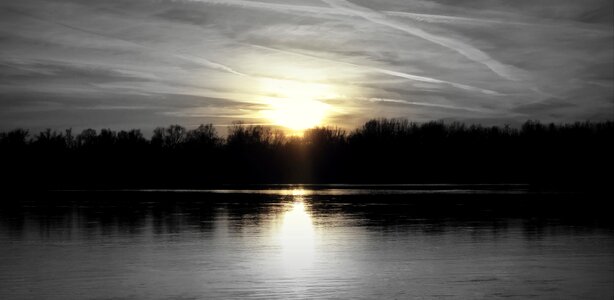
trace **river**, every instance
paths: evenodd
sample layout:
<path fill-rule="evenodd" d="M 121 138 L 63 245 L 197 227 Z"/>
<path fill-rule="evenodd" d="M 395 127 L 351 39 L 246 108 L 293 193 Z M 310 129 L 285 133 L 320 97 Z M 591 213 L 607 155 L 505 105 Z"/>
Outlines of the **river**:
<path fill-rule="evenodd" d="M 562 196 L 525 194 L 523 187 L 502 189 L 431 187 L 424 188 L 348 187 L 277 186 L 264 188 L 222 189 L 201 191 L 59 192 L 26 197 L 18 196 L 5 197 L 0 209 L 0 299 L 287 299 L 324 298 L 355 299 L 612 299 L 614 295 L 614 232 L 612 224 L 599 208 L 577 211 L 573 208 L 586 203 L 568 204 L 560 209 L 551 207 Z M 579 201 L 577 197 L 560 203 Z"/>

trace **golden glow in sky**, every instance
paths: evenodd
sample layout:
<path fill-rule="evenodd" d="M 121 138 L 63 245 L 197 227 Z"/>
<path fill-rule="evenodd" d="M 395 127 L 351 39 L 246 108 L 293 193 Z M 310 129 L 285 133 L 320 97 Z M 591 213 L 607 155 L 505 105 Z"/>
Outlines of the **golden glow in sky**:
<path fill-rule="evenodd" d="M 277 125 L 299 132 L 312 127 L 323 125 L 331 107 L 322 100 L 338 97 L 331 85 L 290 80 L 263 79 L 260 84 L 264 94 L 267 95 L 264 100 L 270 109 L 261 111 L 262 116 Z"/>

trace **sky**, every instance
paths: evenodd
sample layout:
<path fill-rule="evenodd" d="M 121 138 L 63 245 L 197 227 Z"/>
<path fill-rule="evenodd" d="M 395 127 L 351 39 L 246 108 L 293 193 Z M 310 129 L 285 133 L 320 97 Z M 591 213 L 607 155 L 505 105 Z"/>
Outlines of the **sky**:
<path fill-rule="evenodd" d="M 518 124 L 529 119 L 549 122 L 598 121 L 614 118 L 614 2 L 610 0 L 268 0 L 109 0 L 105 1 L 51 0 L 0 1 L 0 130 L 20 127 L 32 129 L 137 128 L 147 131 L 159 126 L 178 124 L 191 128 L 203 123 L 211 123 L 221 128 L 239 120 L 249 124 L 281 125 L 291 130 L 314 125 L 331 125 L 351 129 L 372 118 L 405 118 L 418 122 L 437 120 L 490 124 Z"/>

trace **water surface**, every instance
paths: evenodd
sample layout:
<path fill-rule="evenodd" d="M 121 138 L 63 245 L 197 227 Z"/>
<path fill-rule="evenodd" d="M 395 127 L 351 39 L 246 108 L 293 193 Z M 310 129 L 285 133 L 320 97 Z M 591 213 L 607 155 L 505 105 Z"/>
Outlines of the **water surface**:
<path fill-rule="evenodd" d="M 0 299 L 169 299 L 254 298 L 265 299 L 320 298 L 407 299 L 494 299 L 611 299 L 614 295 L 614 232 L 610 222 L 596 209 L 577 210 L 578 199 L 565 200 L 552 196 L 524 194 L 515 187 L 511 193 L 473 193 L 471 188 L 458 189 L 458 194 L 444 188 L 440 194 L 431 189 L 411 188 L 412 193 L 396 193 L 389 189 L 360 188 L 336 187 L 327 189 L 282 188 L 257 192 L 249 188 L 233 194 L 232 190 L 168 192 L 159 191 L 123 192 L 60 192 L 32 198 L 12 196 L 0 207 Z"/>

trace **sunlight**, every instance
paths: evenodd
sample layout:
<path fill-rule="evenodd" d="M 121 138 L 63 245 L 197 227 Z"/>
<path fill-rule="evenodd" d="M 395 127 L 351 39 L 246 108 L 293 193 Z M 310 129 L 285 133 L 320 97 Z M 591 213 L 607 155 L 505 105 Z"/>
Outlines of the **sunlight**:
<path fill-rule="evenodd" d="M 301 131 L 321 124 L 325 116 L 327 105 L 317 101 L 309 100 L 283 99 L 285 100 L 273 101 L 270 103 L 271 109 L 263 112 L 265 116 L 276 124 L 296 131 Z"/>
<path fill-rule="evenodd" d="M 281 195 L 288 196 L 292 196 L 297 201 L 302 201 L 302 197 L 312 194 L 312 191 L 304 189 L 305 188 L 299 187 L 295 187 L 293 188 L 276 190 L 275 192 Z"/>
<path fill-rule="evenodd" d="M 279 234 L 279 240 L 281 244 L 285 269 L 301 269 L 308 266 L 313 260 L 315 250 L 314 248 L 315 232 L 311 217 L 307 211 L 304 202 L 299 198 L 296 202 L 292 203 L 291 208 L 283 214 L 283 218 Z"/>
<path fill-rule="evenodd" d="M 276 124 L 295 131 L 300 131 L 323 124 L 330 106 L 321 101 L 338 97 L 330 85 L 315 83 L 308 83 L 299 81 L 285 80 L 266 79 L 261 81 L 261 86 L 263 90 L 268 96 L 265 100 L 269 107 L 269 109 L 261 111 L 262 115 Z"/>
<path fill-rule="evenodd" d="M 306 189 L 301 188 L 297 188 L 299 189 L 294 189 L 290 190 L 290 194 L 293 196 L 299 197 L 300 196 L 304 196 L 308 194 Z"/>

